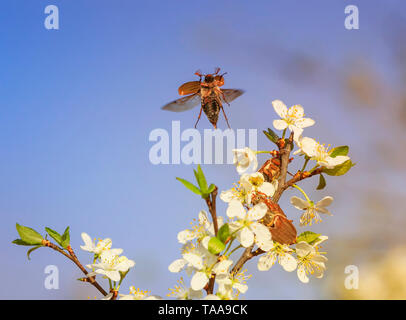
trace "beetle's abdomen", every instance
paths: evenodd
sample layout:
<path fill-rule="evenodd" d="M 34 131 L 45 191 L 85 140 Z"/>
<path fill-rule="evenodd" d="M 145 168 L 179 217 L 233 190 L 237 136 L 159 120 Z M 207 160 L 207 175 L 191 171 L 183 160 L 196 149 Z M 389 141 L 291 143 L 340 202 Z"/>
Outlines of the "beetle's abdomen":
<path fill-rule="evenodd" d="M 203 110 L 211 124 L 216 128 L 220 110 L 220 105 L 218 101 L 214 98 L 209 96 L 203 99 L 202 100 L 202 106 Z"/>

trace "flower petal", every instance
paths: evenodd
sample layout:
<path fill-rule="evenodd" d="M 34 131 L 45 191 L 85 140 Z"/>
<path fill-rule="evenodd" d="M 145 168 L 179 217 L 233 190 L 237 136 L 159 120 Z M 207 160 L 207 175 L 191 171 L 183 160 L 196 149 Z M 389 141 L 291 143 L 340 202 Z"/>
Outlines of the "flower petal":
<path fill-rule="evenodd" d="M 295 126 L 297 126 L 299 128 L 304 128 L 312 126 L 316 123 L 315 122 L 313 119 L 309 118 L 300 118 L 302 119 L 297 119 L 295 122 Z"/>
<path fill-rule="evenodd" d="M 334 200 L 333 197 L 329 196 L 327 196 L 325 197 L 318 202 L 317 201 L 316 208 L 319 207 L 325 207 L 331 205 L 331 204 L 333 201 Z"/>
<path fill-rule="evenodd" d="M 300 281 L 304 283 L 308 283 L 309 281 L 309 279 L 306 274 L 305 268 L 303 266 L 299 266 L 297 270 L 297 274 Z"/>
<path fill-rule="evenodd" d="M 268 209 L 266 205 L 262 202 L 260 202 L 253 207 L 248 210 L 248 218 L 250 221 L 257 220 L 261 219 L 266 213 Z"/>
<path fill-rule="evenodd" d="M 258 265 L 257 266 L 259 271 L 266 271 L 270 269 L 274 264 L 276 261 L 276 255 L 272 253 L 260 257 L 258 261 Z"/>
<path fill-rule="evenodd" d="M 246 227 L 241 230 L 241 231 L 237 233 L 237 238 L 241 245 L 246 248 L 250 246 L 254 243 L 254 233 Z"/>
<path fill-rule="evenodd" d="M 245 217 L 246 213 L 244 208 L 242 204 L 239 200 L 235 199 L 234 198 L 231 202 L 230 200 L 226 213 L 229 218 L 231 218 L 236 217 L 242 219 Z"/>
<path fill-rule="evenodd" d="M 85 245 L 84 246 L 80 246 L 82 250 L 87 251 L 91 250 L 94 246 L 91 238 L 87 233 L 83 232 L 81 234 L 82 240 L 83 240 Z"/>
<path fill-rule="evenodd" d="M 233 261 L 228 259 L 218 262 L 213 268 L 213 272 L 216 274 L 227 274 L 228 272 L 229 267 L 232 265 Z"/>
<path fill-rule="evenodd" d="M 191 288 L 196 291 L 201 290 L 203 289 L 208 282 L 209 279 L 208 278 L 204 272 L 198 272 L 192 277 L 191 282 Z"/>
<path fill-rule="evenodd" d="M 285 271 L 290 272 L 294 271 L 297 267 L 297 260 L 291 255 L 286 253 L 284 254 L 279 256 L 279 262 Z"/>
<path fill-rule="evenodd" d="M 288 110 L 285 104 L 280 100 L 275 100 L 271 102 L 275 111 L 281 118 L 285 118 L 287 115 Z"/>
<path fill-rule="evenodd" d="M 228 203 L 235 197 L 234 194 L 233 189 L 228 189 L 230 190 L 222 191 L 220 195 L 220 199 L 227 203 Z"/>
<path fill-rule="evenodd" d="M 314 247 L 313 247 L 306 242 L 302 241 L 296 244 L 296 253 L 297 255 L 303 257 L 301 256 L 306 256 L 307 254 L 315 252 L 315 251 Z"/>
<path fill-rule="evenodd" d="M 168 268 L 170 272 L 177 273 L 181 271 L 187 263 L 188 262 L 184 259 L 177 259 L 170 264 Z"/>
<path fill-rule="evenodd" d="M 291 204 L 296 208 L 300 210 L 304 210 L 308 208 L 310 205 L 307 201 L 300 198 L 296 196 L 292 196 L 290 200 Z"/>
<path fill-rule="evenodd" d="M 278 130 L 283 130 L 287 128 L 288 126 L 287 122 L 283 120 L 277 119 L 279 120 L 274 120 L 273 123 L 274 128 Z"/>
<path fill-rule="evenodd" d="M 266 182 L 264 182 L 259 188 L 258 186 L 258 191 L 263 193 L 267 195 L 268 196 L 273 196 L 273 195 L 275 192 L 275 187 L 272 183 Z"/>
<path fill-rule="evenodd" d="M 242 294 L 246 293 L 247 289 L 248 291 L 248 286 L 240 283 L 234 283 L 233 287 L 237 290 L 241 292 Z"/>
<path fill-rule="evenodd" d="M 185 253 L 183 256 L 184 260 L 185 260 L 191 265 L 198 270 L 204 269 L 203 268 L 203 262 L 202 257 L 199 256 L 199 255 L 192 253 Z"/>
<path fill-rule="evenodd" d="M 304 110 L 302 106 L 300 105 L 294 105 L 290 107 L 287 113 L 288 116 L 290 117 L 299 118 L 303 118 L 304 114 Z"/>
<path fill-rule="evenodd" d="M 179 232 L 177 236 L 179 243 L 184 244 L 191 240 L 193 240 L 195 237 L 194 233 L 190 230 L 184 230 L 180 232 Z"/>

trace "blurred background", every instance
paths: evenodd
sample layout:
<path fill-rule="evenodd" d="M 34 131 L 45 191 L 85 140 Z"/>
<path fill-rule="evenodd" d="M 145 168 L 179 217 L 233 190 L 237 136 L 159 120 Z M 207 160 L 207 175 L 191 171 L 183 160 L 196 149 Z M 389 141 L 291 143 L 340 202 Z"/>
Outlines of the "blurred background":
<path fill-rule="evenodd" d="M 180 275 L 168 272 L 167 266 L 181 254 L 176 232 L 186 228 L 205 203 L 174 179 L 178 176 L 192 180 L 194 165 L 151 165 L 148 155 L 153 142 L 148 141 L 149 133 L 157 127 L 171 131 L 171 120 L 181 120 L 181 130 L 193 127 L 199 109 L 176 114 L 160 110 L 161 106 L 178 97 L 176 88 L 184 82 L 195 80 L 194 71 L 212 72 L 217 65 L 227 72 L 225 88 L 243 88 L 247 92 L 226 108 L 232 128 L 257 128 L 258 132 L 271 126 L 276 116 L 270 102 L 278 98 L 288 105 L 301 104 L 308 116 L 316 120 L 316 125 L 306 130 L 306 135 L 335 146 L 349 144 L 351 157 L 357 164 L 345 177 L 327 177 L 327 188 L 316 192 L 317 178 L 302 184 L 314 201 L 331 194 L 335 200 L 330 208 L 334 216 L 309 229 L 330 236 L 325 246 L 329 260 L 325 277 L 302 285 L 295 272 L 287 273 L 277 264 L 267 272 L 256 271 L 256 260 L 245 265 L 252 275 L 245 299 L 406 299 L 405 175 L 406 77 L 406 5 L 404 1 L 321 1 L 133 1 L 41 1 L 7 0 L 0 3 L 0 153 L 0 239 L 2 284 L 0 294 L 1 299 L 93 299 L 100 296 L 94 288 L 74 280 L 82 275 L 74 265 L 55 252 L 43 248 L 34 252 L 28 262 L 25 247 L 12 246 L 11 241 L 18 237 L 15 222 L 43 231 L 48 226 L 61 232 L 69 225 L 73 247 L 84 264 L 90 262 L 90 255 L 80 250 L 82 231 L 98 238 L 112 237 L 115 248 L 123 248 L 126 256 L 137 262 L 123 284 L 123 294 L 131 284 L 164 297 Z M 228 189 L 238 178 L 233 165 L 203 165 L 208 181 L 218 184 L 220 190 Z M 44 9 L 48 4 L 58 5 L 60 30 L 44 29 Z M 346 30 L 344 8 L 351 3 L 359 8 L 359 30 Z M 47 290 L 44 286 L 46 265 L 56 265 L 59 269 L 59 290 Z M 345 290 L 345 268 L 348 264 L 358 266 L 359 290 Z M 291 195 L 301 195 L 291 189 L 283 195 L 280 204 L 290 218 L 298 222 L 299 212 L 288 204 Z M 267 139 L 258 135 L 259 150 L 271 147 Z M 211 128 L 203 115 L 198 129 Z M 219 213 L 224 214 L 226 206 L 219 201 Z M 218 127 L 226 126 L 221 116 Z M 299 233 L 310 228 L 298 228 Z"/>

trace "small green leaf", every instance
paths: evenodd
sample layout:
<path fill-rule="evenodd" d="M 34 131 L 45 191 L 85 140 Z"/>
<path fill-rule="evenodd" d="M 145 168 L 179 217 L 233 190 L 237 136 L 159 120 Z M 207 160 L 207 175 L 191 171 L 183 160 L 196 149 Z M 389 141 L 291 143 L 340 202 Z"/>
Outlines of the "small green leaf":
<path fill-rule="evenodd" d="M 200 163 L 197 168 L 197 171 L 194 170 L 194 173 L 199 186 L 201 191 L 204 193 L 207 193 L 208 188 L 206 179 L 200 165 Z"/>
<path fill-rule="evenodd" d="M 323 172 L 331 176 L 338 176 L 343 175 L 349 171 L 355 164 L 349 159 L 343 163 L 331 169 L 327 169 L 325 168 L 324 167 Z"/>
<path fill-rule="evenodd" d="M 277 142 L 278 142 L 280 138 L 279 137 L 272 129 L 268 128 L 268 131 L 263 131 L 263 132 L 268 139 L 274 143 L 277 144 Z"/>
<path fill-rule="evenodd" d="M 215 255 L 218 254 L 225 249 L 225 244 L 216 237 L 212 237 L 209 241 L 208 245 L 208 249 L 210 253 L 215 254 Z"/>
<path fill-rule="evenodd" d="M 57 232 L 47 227 L 45 227 L 46 232 L 60 245 L 62 246 L 62 236 Z"/>
<path fill-rule="evenodd" d="M 326 181 L 323 175 L 321 174 L 320 173 L 319 183 L 316 189 L 319 190 L 320 190 L 324 189 L 326 185 Z"/>
<path fill-rule="evenodd" d="M 304 241 L 310 244 L 314 242 L 318 239 L 321 234 L 317 234 L 313 232 L 309 231 L 306 231 L 302 233 L 297 237 L 297 243 L 303 241 Z"/>
<path fill-rule="evenodd" d="M 215 190 L 216 186 L 214 184 L 210 184 L 210 185 L 208 189 L 208 193 L 211 193 Z"/>
<path fill-rule="evenodd" d="M 17 240 L 12 241 L 13 244 L 25 246 L 31 246 L 31 244 L 29 244 L 20 239 L 15 239 Z"/>
<path fill-rule="evenodd" d="M 181 182 L 184 186 L 193 192 L 199 195 L 202 195 L 202 192 L 198 189 L 200 188 L 198 188 L 188 181 L 177 177 L 176 179 Z"/>
<path fill-rule="evenodd" d="M 330 152 L 330 157 L 334 158 L 338 156 L 347 156 L 347 155 L 349 151 L 349 147 L 347 146 L 340 146 L 333 148 Z"/>
<path fill-rule="evenodd" d="M 63 235 L 62 236 L 62 241 L 61 246 L 66 249 L 70 244 L 70 238 L 69 225 L 65 230 Z"/>
<path fill-rule="evenodd" d="M 30 254 L 37 249 L 44 246 L 40 245 L 37 245 L 39 246 L 36 246 L 32 248 L 27 251 L 27 256 L 28 260 L 32 260 L 30 258 Z"/>
<path fill-rule="evenodd" d="M 230 231 L 229 226 L 227 223 L 223 225 L 218 231 L 217 237 L 221 242 L 225 243 L 225 242 L 228 238 L 230 235 Z"/>
<path fill-rule="evenodd" d="M 21 240 L 29 245 L 37 245 L 42 244 L 43 237 L 37 232 L 31 228 L 20 225 L 17 222 L 16 227 L 16 228 L 20 236 Z"/>

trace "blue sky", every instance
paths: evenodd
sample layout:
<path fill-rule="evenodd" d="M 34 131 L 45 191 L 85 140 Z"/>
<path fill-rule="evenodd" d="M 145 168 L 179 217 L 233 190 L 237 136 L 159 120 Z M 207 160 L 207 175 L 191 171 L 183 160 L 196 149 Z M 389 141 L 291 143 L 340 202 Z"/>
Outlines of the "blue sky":
<path fill-rule="evenodd" d="M 69 224 L 71 230 L 72 246 L 77 249 L 81 243 L 80 234 L 84 230 L 93 237 L 112 237 L 114 247 L 123 248 L 126 255 L 138 263 L 123 286 L 134 285 L 164 296 L 179 276 L 170 274 L 166 266 L 180 255 L 176 236 L 206 205 L 182 187 L 174 177 L 192 178 L 192 167 L 184 165 L 153 166 L 147 157 L 152 143 L 148 141 L 149 132 L 156 128 L 170 129 L 172 120 L 180 120 L 183 129 L 194 125 L 198 110 L 177 114 L 161 111 L 161 106 L 177 97 L 177 88 L 181 83 L 195 79 L 194 71 L 211 72 L 216 65 L 228 72 L 225 87 L 243 88 L 247 92 L 227 109 L 232 127 L 266 129 L 275 117 L 269 101 L 280 98 L 288 105 L 299 103 L 321 125 L 310 128 L 308 133 L 320 136 L 335 145 L 346 144 L 354 133 L 359 133 L 353 144 L 361 144 L 366 137 L 361 133 L 371 124 L 365 123 L 360 128 L 342 107 L 338 91 L 316 78 L 303 77 L 301 69 L 289 68 L 291 59 L 296 53 L 317 59 L 326 73 L 343 68 L 349 56 L 369 56 L 390 79 L 391 71 L 387 66 L 388 54 L 381 31 L 389 15 L 406 9 L 403 1 L 217 1 L 39 1 L 5 0 L 0 5 L 0 151 L 0 205 L 1 223 L 0 246 L 3 257 L 0 272 L 8 275 L 2 282 L 1 298 L 48 299 L 93 297 L 97 292 L 73 280 L 81 275 L 71 263 L 46 249 L 37 250 L 28 262 L 24 249 L 10 244 L 17 236 L 14 226 L 16 222 L 41 230 L 47 225 L 61 231 Z M 259 275 L 254 264 L 248 264 L 255 274 L 246 298 L 303 298 L 322 297 L 319 281 L 307 286 L 300 283 L 294 274 L 287 274 L 278 269 Z M 225 190 L 238 178 L 231 165 L 203 166 L 209 180 Z M 360 12 L 360 30 L 350 32 L 344 28 L 344 8 L 346 4 L 358 4 Z M 49 264 L 58 265 L 60 272 L 60 290 L 50 291 L 44 288 L 44 267 Z M 50 4 L 59 6 L 60 30 L 44 29 L 44 8 Z M 203 116 L 198 128 L 210 128 L 208 121 Z M 83 262 L 90 261 L 86 254 L 78 253 Z M 259 149 L 267 141 L 259 136 Z M 348 130 L 341 130 L 344 121 Z M 338 202 L 337 209 L 345 207 Z M 333 187 L 340 188 L 340 181 Z"/>

